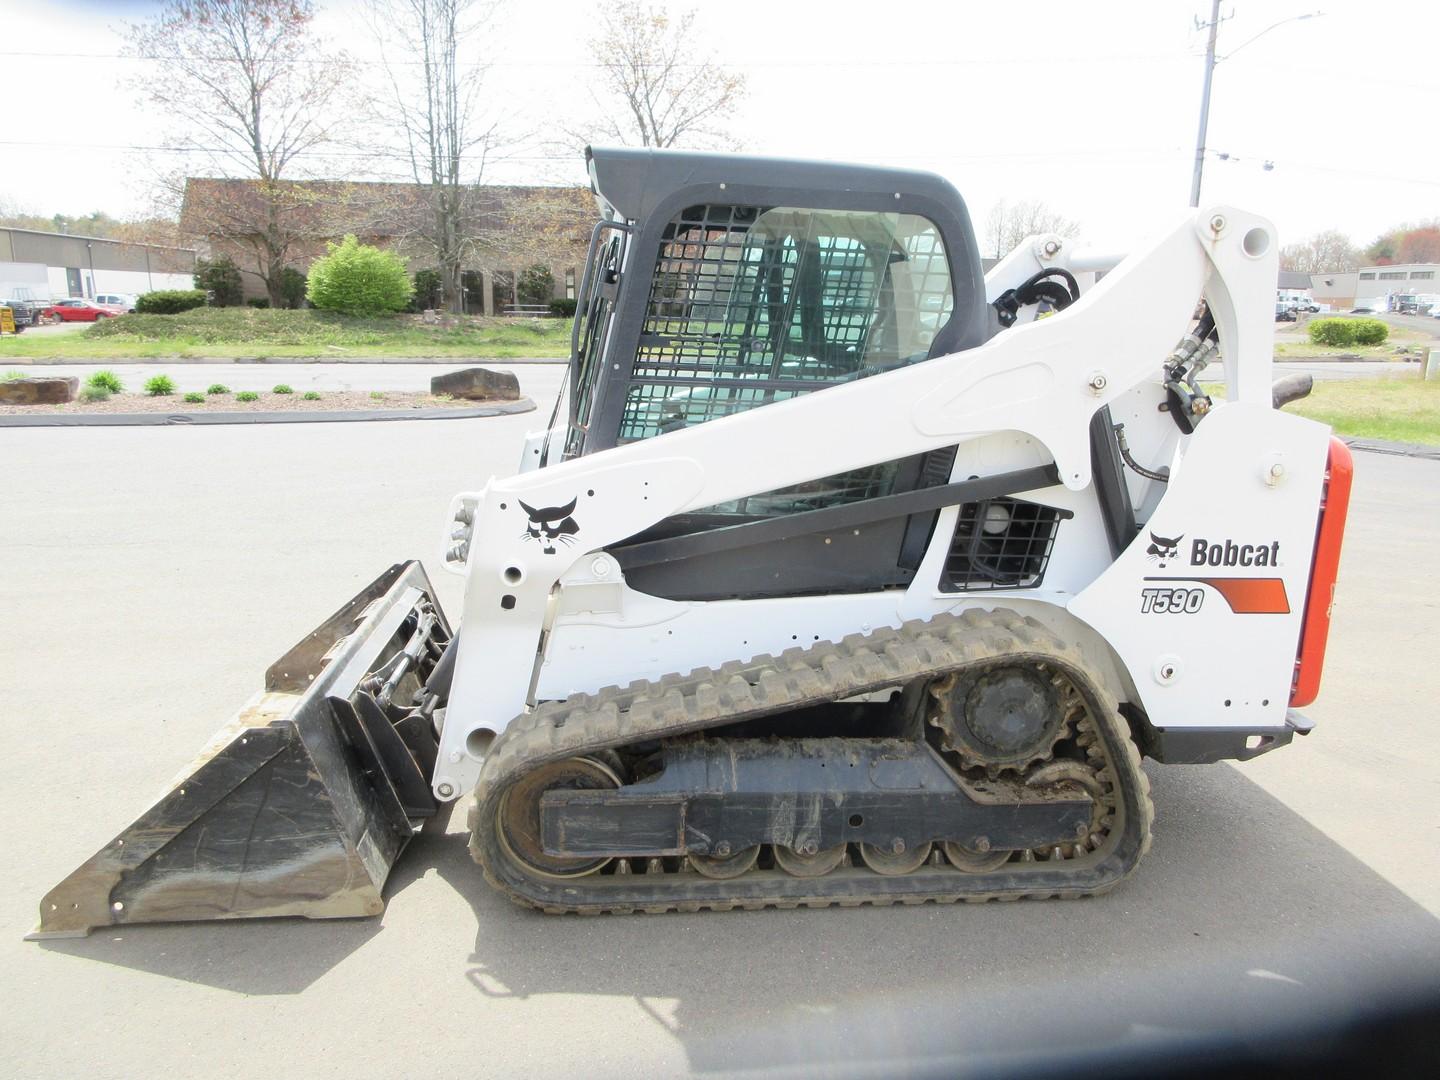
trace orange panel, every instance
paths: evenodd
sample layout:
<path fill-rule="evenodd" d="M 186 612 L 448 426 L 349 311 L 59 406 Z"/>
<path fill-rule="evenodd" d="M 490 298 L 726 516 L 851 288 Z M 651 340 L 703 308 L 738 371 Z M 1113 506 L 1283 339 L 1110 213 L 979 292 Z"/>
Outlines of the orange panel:
<path fill-rule="evenodd" d="M 1290 702 L 1291 706 L 1298 707 L 1312 703 L 1318 695 L 1325 654 L 1353 474 L 1353 460 L 1349 449 L 1339 438 L 1331 437 L 1327 479 L 1318 521 L 1316 544 Z"/>
<path fill-rule="evenodd" d="M 1234 612 L 1238 614 L 1261 613 L 1288 614 L 1290 610 L 1288 599 L 1283 580 L 1279 578 L 1196 578 L 1220 592 Z"/>

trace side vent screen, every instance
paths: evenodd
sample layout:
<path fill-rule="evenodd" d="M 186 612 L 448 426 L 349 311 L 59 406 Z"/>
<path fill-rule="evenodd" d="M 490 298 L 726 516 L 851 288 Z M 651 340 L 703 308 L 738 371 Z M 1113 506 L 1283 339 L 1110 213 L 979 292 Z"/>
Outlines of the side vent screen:
<path fill-rule="evenodd" d="M 940 582 L 940 589 L 948 593 L 993 589 L 1018 589 L 1039 587 L 1043 579 L 1060 521 L 1073 516 L 1070 511 L 1006 497 L 961 504 L 952 541 Z"/>

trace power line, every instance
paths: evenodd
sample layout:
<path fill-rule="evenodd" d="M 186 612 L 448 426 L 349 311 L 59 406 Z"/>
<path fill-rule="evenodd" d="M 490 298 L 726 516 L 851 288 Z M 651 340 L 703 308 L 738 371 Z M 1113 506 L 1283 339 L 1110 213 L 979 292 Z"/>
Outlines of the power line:
<path fill-rule="evenodd" d="M 810 69 L 817 68 L 906 68 L 997 67 L 1076 64 L 1108 62 L 1166 63 L 1188 55 L 1184 50 L 1165 53 L 1065 54 L 1008 58 L 982 57 L 919 58 L 846 58 L 803 60 L 726 60 L 722 62 L 661 62 L 626 66 L 662 67 L 692 69 L 713 65 L 734 68 Z M 128 62 L 165 62 L 174 58 L 155 54 L 133 54 L 0 50 L 0 57 L 50 59 L 114 60 Z M 531 68 L 539 67 L 607 69 L 616 65 L 600 61 L 528 60 L 491 60 L 457 64 L 461 68 L 473 69 L 498 67 Z M 347 56 L 343 58 L 345 62 L 362 66 L 425 66 L 424 61 Z M 339 62 L 338 58 L 297 58 L 266 60 L 270 64 L 301 65 L 327 65 Z M 214 63 L 242 63 L 237 57 L 217 55 L 191 58 Z"/>
<path fill-rule="evenodd" d="M 889 160 L 914 159 L 931 161 L 988 162 L 1010 160 L 1016 161 L 1141 156 L 1162 156 L 1180 152 L 1180 146 L 1164 147 L 1123 147 L 1064 150 L 1047 149 L 987 154 L 948 154 L 916 153 L 871 155 Z M 38 149 L 94 150 L 128 152 L 154 152 L 184 154 L 238 154 L 238 148 L 152 144 L 115 144 L 26 140 L 0 140 L 0 145 Z M 355 151 L 315 149 L 301 152 L 297 157 L 410 161 L 409 154 L 392 150 Z M 579 153 L 489 154 L 488 160 L 498 165 L 511 162 L 580 162 Z"/>

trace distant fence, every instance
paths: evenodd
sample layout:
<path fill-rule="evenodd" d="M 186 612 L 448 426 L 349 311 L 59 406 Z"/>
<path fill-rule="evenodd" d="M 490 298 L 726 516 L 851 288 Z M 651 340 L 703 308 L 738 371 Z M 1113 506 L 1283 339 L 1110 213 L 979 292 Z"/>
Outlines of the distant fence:
<path fill-rule="evenodd" d="M 527 317 L 544 317 L 552 314 L 549 304 L 509 304 L 502 307 L 501 314 L 505 316 Z"/>

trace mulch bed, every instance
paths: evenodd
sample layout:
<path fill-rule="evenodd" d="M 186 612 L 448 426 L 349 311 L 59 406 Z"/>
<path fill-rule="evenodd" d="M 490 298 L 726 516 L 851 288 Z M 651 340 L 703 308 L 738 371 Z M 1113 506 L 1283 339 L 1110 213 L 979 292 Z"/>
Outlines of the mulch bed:
<path fill-rule="evenodd" d="M 300 392 L 289 394 L 260 393 L 257 400 L 248 402 L 235 401 L 235 394 L 211 395 L 202 403 L 187 403 L 181 394 L 152 397 L 135 393 L 118 394 L 105 401 L 93 402 L 76 401 L 64 404 L 22 405 L 0 404 L 0 415 L 161 413 L 174 415 L 190 412 L 310 412 L 450 408 L 471 408 L 497 403 L 438 397 L 420 392 L 382 392 L 377 397 L 368 392 L 336 391 L 322 392 L 319 400 L 304 400 Z"/>

